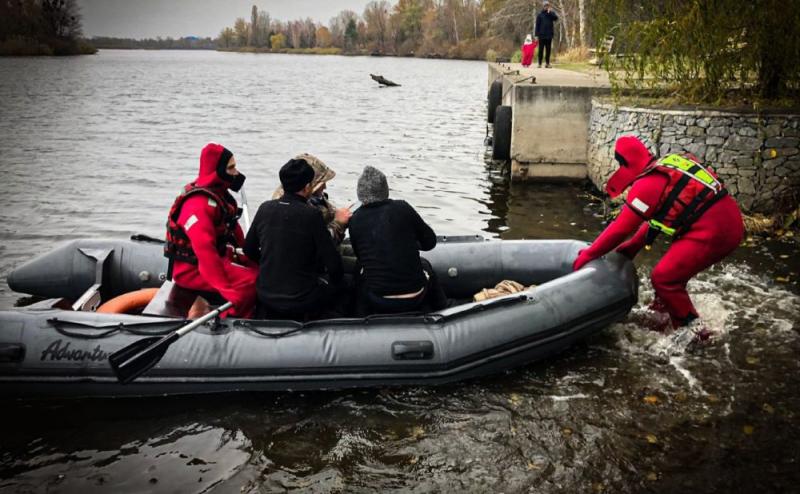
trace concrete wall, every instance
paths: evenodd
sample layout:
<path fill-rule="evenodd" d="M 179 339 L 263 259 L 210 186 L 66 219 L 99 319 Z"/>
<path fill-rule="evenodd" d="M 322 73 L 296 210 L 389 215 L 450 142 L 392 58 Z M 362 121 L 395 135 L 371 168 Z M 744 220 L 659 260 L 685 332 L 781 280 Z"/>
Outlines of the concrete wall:
<path fill-rule="evenodd" d="M 640 137 L 655 155 L 662 155 L 689 151 L 717 171 L 731 193 L 746 211 L 768 213 L 779 207 L 795 204 L 800 192 L 800 115 L 760 115 L 733 112 L 658 110 L 620 107 L 595 99 L 592 104 L 589 128 L 588 176 L 601 191 L 616 167 L 612 151 L 618 136 L 630 134 Z"/>
<path fill-rule="evenodd" d="M 527 84 L 519 84 L 511 88 L 511 99 L 513 103 L 513 115 L 511 148 L 512 168 L 512 177 L 519 178 L 565 179 L 580 180 L 587 176 L 586 166 L 588 154 L 588 124 L 591 107 L 592 89 L 583 87 L 542 86 Z"/>
<path fill-rule="evenodd" d="M 513 180 L 537 179 L 542 180 L 579 180 L 587 177 L 586 164 L 588 160 L 588 127 L 592 96 L 608 89 L 588 86 L 592 83 L 581 75 L 561 74 L 554 70 L 545 73 L 553 79 L 546 83 L 529 79 L 532 72 L 518 69 L 518 64 L 489 64 L 489 85 L 500 76 L 503 82 L 503 104 L 512 106 L 511 171 Z"/>

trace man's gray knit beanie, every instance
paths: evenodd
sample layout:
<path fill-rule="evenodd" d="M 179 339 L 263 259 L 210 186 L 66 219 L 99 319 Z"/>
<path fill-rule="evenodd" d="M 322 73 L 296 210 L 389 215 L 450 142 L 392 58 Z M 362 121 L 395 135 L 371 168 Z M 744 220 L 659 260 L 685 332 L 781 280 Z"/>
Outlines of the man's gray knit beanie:
<path fill-rule="evenodd" d="M 389 195 L 389 190 L 387 180 L 384 174 L 378 169 L 368 165 L 364 169 L 358 180 L 357 187 L 357 195 L 362 204 L 367 204 L 379 202 L 388 199 Z"/>

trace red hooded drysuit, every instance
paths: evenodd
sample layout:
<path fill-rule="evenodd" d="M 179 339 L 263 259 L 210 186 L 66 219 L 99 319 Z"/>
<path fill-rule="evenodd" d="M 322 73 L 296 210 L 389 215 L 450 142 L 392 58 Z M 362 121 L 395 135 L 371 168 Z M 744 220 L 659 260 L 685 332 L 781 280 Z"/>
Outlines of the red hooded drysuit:
<path fill-rule="evenodd" d="M 228 191 L 234 181 L 232 176 L 227 174 L 226 167 L 232 154 L 219 144 L 211 143 L 204 147 L 201 153 L 199 175 L 195 181 L 185 187 L 185 192 L 176 201 L 170 216 L 177 214 L 177 219 L 173 224 L 178 231 L 168 232 L 168 247 L 170 236 L 188 238 L 189 245 L 179 249 L 172 268 L 172 278 L 177 285 L 194 290 L 217 292 L 226 300 L 232 302 L 234 306 L 226 315 L 241 317 L 251 317 L 255 306 L 257 266 L 244 256 L 236 256 L 235 249 L 244 245 L 243 231 L 237 221 L 237 203 Z M 197 188 L 202 189 L 186 193 Z"/>
<path fill-rule="evenodd" d="M 670 227 L 675 227 L 675 237 L 670 247 L 652 271 L 651 280 L 656 295 L 651 308 L 668 312 L 674 327 L 687 324 L 699 316 L 686 290 L 687 282 L 697 274 L 730 254 L 742 241 L 744 229 L 741 213 L 734 199 L 726 193 L 714 174 L 690 159 L 672 155 L 657 161 L 635 136 L 623 136 L 616 142 L 615 157 L 620 163 L 620 169 L 609 179 L 606 190 L 613 199 L 631 185 L 625 204 L 619 215 L 588 248 L 581 250 L 573 265 L 576 270 L 613 249 L 632 259 L 651 238 L 647 237 L 653 220 L 666 228 L 660 230 L 669 233 Z M 696 214 L 685 214 L 681 229 L 681 210 L 693 208 Z M 687 176 L 697 172 L 708 184 Z M 669 163 L 676 163 L 684 167 L 663 166 Z"/>

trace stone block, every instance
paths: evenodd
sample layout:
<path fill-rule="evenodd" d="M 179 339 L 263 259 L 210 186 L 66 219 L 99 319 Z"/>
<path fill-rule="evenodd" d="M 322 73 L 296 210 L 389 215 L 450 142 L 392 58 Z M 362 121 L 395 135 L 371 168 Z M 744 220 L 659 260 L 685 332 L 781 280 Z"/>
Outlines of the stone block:
<path fill-rule="evenodd" d="M 701 117 L 703 118 L 698 118 L 696 122 L 696 125 L 703 128 L 708 128 L 710 124 L 710 118 L 708 117 Z"/>
<path fill-rule="evenodd" d="M 722 127 L 718 126 L 716 127 L 709 127 L 706 131 L 706 135 L 713 136 L 726 137 L 731 133 L 727 127 Z"/>
<path fill-rule="evenodd" d="M 756 190 L 753 182 L 751 178 L 745 177 L 739 177 L 737 181 L 738 186 L 738 190 L 743 194 L 755 194 Z"/>
<path fill-rule="evenodd" d="M 705 141 L 707 145 L 719 145 L 723 144 L 726 140 L 722 137 L 716 136 L 709 136 L 708 138 L 707 136 Z"/>
<path fill-rule="evenodd" d="M 706 148 L 705 144 L 701 143 L 692 143 L 684 147 L 687 151 L 702 159 L 706 153 Z"/>
<path fill-rule="evenodd" d="M 697 126 L 688 126 L 686 132 L 687 136 L 697 137 L 705 135 L 705 129 L 701 127 Z"/>
<path fill-rule="evenodd" d="M 764 169 L 769 170 L 773 170 L 780 166 L 784 164 L 786 158 L 777 158 L 763 161 L 761 165 Z"/>
<path fill-rule="evenodd" d="M 781 135 L 782 127 L 780 124 L 771 124 L 764 127 L 764 136 L 767 138 L 775 137 Z"/>
<path fill-rule="evenodd" d="M 733 162 L 737 167 L 744 168 L 752 168 L 754 165 L 754 158 L 747 156 L 734 157 Z"/>
<path fill-rule="evenodd" d="M 790 171 L 787 167 L 783 166 L 782 166 L 775 169 L 775 175 L 779 177 L 785 177 L 789 175 Z"/>
<path fill-rule="evenodd" d="M 704 158 L 706 162 L 712 162 L 716 160 L 717 156 L 717 148 L 712 146 L 708 146 L 706 149 Z"/>
<path fill-rule="evenodd" d="M 749 127 L 750 126 L 745 126 L 738 129 L 738 134 L 742 136 L 752 137 L 756 137 L 758 134 L 755 128 Z"/>
<path fill-rule="evenodd" d="M 733 150 L 748 151 L 755 151 L 761 148 L 762 141 L 758 138 L 735 135 L 731 135 L 726 141 L 724 145 L 725 148 Z"/>
<path fill-rule="evenodd" d="M 735 196 L 735 195 L 739 193 L 739 187 L 736 186 L 736 183 L 732 183 L 730 184 L 725 184 L 725 187 L 727 187 L 730 194 Z"/>
<path fill-rule="evenodd" d="M 738 174 L 741 177 L 753 177 L 756 175 L 756 171 L 753 169 L 739 169 Z"/>
<path fill-rule="evenodd" d="M 781 157 L 787 157 L 796 155 L 800 154 L 800 150 L 796 148 L 768 148 L 761 151 L 762 158 L 766 160 Z"/>
<path fill-rule="evenodd" d="M 796 148 L 800 143 L 800 138 L 792 137 L 783 137 L 777 136 L 775 137 L 768 138 L 764 144 L 765 148 Z"/>
<path fill-rule="evenodd" d="M 709 123 L 709 127 L 723 127 L 728 128 L 731 124 L 730 120 L 728 118 L 720 117 L 712 117 Z"/>

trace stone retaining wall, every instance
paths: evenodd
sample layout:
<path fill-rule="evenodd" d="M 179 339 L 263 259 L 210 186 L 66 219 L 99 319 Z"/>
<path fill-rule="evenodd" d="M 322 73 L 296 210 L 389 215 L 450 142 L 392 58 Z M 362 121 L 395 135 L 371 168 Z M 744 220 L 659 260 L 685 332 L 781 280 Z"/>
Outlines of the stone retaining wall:
<path fill-rule="evenodd" d="M 671 153 L 690 152 L 712 167 L 718 174 L 745 211 L 766 213 L 773 212 L 776 207 L 795 207 L 800 193 L 800 115 L 762 115 L 708 111 L 681 111 L 618 107 L 594 98 L 592 102 L 589 127 L 588 176 L 598 188 L 603 189 L 608 178 L 617 167 L 613 157 L 614 142 L 620 135 L 633 134 L 641 138 L 652 152 L 662 156 Z"/>

